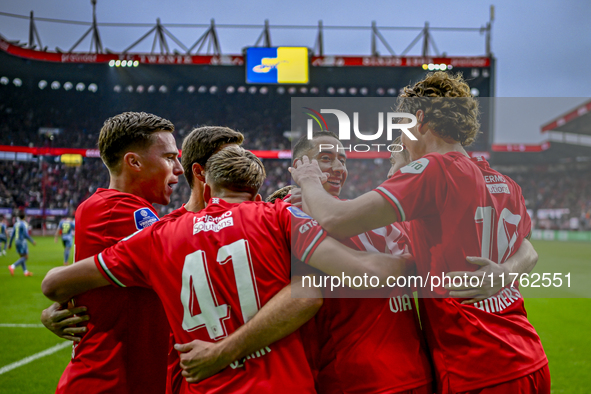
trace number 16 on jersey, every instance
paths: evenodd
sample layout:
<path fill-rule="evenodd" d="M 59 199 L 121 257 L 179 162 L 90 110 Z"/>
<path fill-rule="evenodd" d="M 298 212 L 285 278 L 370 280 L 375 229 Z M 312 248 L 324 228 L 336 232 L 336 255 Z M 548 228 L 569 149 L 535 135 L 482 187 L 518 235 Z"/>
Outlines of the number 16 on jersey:
<path fill-rule="evenodd" d="M 509 257 L 518 238 L 517 228 L 521 220 L 521 216 L 510 212 L 506 207 L 502 210 L 496 225 L 496 238 L 495 235 L 494 208 L 490 206 L 485 207 L 477 207 L 474 218 L 477 223 L 482 223 L 481 257 L 495 261 L 493 254 L 493 249 L 496 240 L 497 254 L 497 263 L 501 264 Z"/>

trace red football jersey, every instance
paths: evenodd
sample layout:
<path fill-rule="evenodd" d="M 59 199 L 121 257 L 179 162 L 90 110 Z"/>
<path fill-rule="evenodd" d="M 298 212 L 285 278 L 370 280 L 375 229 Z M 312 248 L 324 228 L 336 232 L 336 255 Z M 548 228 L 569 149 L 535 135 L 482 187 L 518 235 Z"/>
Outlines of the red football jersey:
<path fill-rule="evenodd" d="M 448 292 L 437 286 L 431 294 L 430 286 L 433 277 L 452 271 L 475 271 L 478 267 L 467 262 L 465 256 L 483 256 L 501 264 L 520 247 L 522 241 L 530 232 L 531 222 L 526 210 L 520 187 L 512 180 L 491 169 L 483 158 L 470 159 L 457 151 L 443 155 L 435 153 L 429 154 L 403 168 L 375 190 L 390 202 L 402 220 L 410 221 L 410 241 L 419 274 L 425 279 L 428 287 L 419 288 L 421 321 L 425 330 L 438 378 L 439 392 L 461 392 L 494 385 L 527 375 L 543 367 L 547 362 L 539 337 L 527 319 L 522 297 L 517 287 L 507 286 L 496 295 L 475 305 L 461 305 L 462 299 L 447 298 Z"/>
<path fill-rule="evenodd" d="M 173 333 L 171 331 L 169 341 L 169 350 L 168 357 L 166 394 L 176 394 L 181 393 L 182 388 L 185 381 L 182 375 L 182 370 L 180 366 L 180 360 L 178 352 L 174 348 L 174 344 L 179 342 L 174 337 Z M 177 218 L 188 212 L 184 205 L 161 218 L 162 222 Z"/>
<path fill-rule="evenodd" d="M 96 259 L 97 266 L 108 280 L 116 286 L 139 286 L 153 288 L 162 300 L 176 340 L 185 343 L 197 339 L 211 342 L 221 340 L 245 323 L 270 299 L 290 282 L 291 252 L 305 262 L 326 235 L 316 222 L 304 216 L 302 212 L 281 200 L 275 203 L 247 202 L 232 205 L 214 197 L 207 208 L 197 213 L 187 213 L 175 219 L 161 222 L 140 232 L 98 255 Z M 241 360 L 236 361 L 219 373 L 197 384 L 186 384 L 188 393 L 315 393 L 312 375 L 305 356 L 298 331 Z M 293 249 L 290 241 L 294 234 Z"/>
<path fill-rule="evenodd" d="M 398 288 L 388 289 L 386 293 L 382 290 L 357 290 L 340 287 L 331 292 L 330 288 L 324 289 L 325 297 L 324 304 L 315 317 L 319 349 L 317 388 L 321 393 L 396 393 L 420 387 L 432 381 L 432 373 L 411 290 Z M 399 225 L 395 224 L 355 236 L 343 243 L 354 249 L 398 255 L 408 251 L 407 247 L 408 239 Z"/>
<path fill-rule="evenodd" d="M 76 393 L 92 394 L 97 393 L 112 393 L 165 392 L 169 329 L 161 302 L 153 291 L 141 288 L 121 289 L 107 287 L 90 291 L 76 298 L 76 304 L 86 306 L 91 317 L 87 324 L 87 331 L 78 345 L 74 343 L 72 358 L 61 378 L 56 392 L 69 394 Z M 80 205 L 76 212 L 77 229 L 75 255 L 76 261 L 93 256 L 127 236 L 142 228 L 158 221 L 158 217 L 149 202 L 137 196 L 110 189 L 98 189 L 94 195 Z"/>

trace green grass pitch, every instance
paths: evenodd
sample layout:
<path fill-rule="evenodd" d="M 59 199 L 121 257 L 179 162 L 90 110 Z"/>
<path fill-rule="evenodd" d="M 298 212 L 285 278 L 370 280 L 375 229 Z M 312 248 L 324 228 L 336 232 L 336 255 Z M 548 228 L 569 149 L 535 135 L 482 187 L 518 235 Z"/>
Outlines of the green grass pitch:
<path fill-rule="evenodd" d="M 50 268 L 62 265 L 63 248 L 61 243 L 53 243 L 53 237 L 36 237 L 38 246 L 30 246 L 29 270 L 34 273 L 34 277 L 24 277 L 19 267 L 12 278 L 6 267 L 18 259 L 13 247 L 6 256 L 0 257 L 0 347 L 0 369 L 64 342 L 41 327 L 6 327 L 7 324 L 26 324 L 39 325 L 40 311 L 51 304 L 40 292 L 41 280 Z M 579 298 L 527 298 L 526 302 L 529 318 L 539 334 L 549 359 L 553 393 L 588 393 L 591 387 L 591 309 L 591 299 Z M 70 357 L 70 346 L 4 373 L 0 373 L 0 393 L 49 393 L 54 391 L 60 376 Z M 533 241 L 540 256 L 535 272 L 558 272 L 555 267 L 560 267 L 563 272 L 569 270 L 586 279 L 585 272 L 591 272 L 591 244 L 541 241 Z M 524 295 L 539 296 L 533 289 L 523 289 Z"/>

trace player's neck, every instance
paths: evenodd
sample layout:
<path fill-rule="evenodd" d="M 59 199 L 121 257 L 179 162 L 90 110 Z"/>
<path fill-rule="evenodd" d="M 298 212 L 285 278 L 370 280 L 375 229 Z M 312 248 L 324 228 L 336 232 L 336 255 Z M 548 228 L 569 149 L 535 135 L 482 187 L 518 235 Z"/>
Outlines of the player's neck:
<path fill-rule="evenodd" d="M 203 182 L 199 178 L 195 177 L 193 179 L 193 184 L 191 187 L 191 192 L 189 200 L 185 205 L 185 209 L 190 212 L 197 212 L 205 208 L 205 202 L 203 197 L 204 187 Z"/>
<path fill-rule="evenodd" d="M 248 192 L 238 192 L 225 189 L 215 195 L 210 196 L 215 197 L 222 199 L 228 203 L 241 203 L 247 201 L 252 201 L 252 194 Z"/>
<path fill-rule="evenodd" d="M 197 212 L 201 210 L 205 207 L 205 204 L 202 197 L 201 197 L 195 193 L 192 192 L 190 198 L 186 204 L 185 205 L 185 209 L 190 212 Z"/>
<path fill-rule="evenodd" d="M 443 138 L 430 132 L 430 135 L 426 135 L 425 137 L 424 151 L 422 155 L 430 153 L 437 153 L 444 154 L 452 152 L 458 152 L 468 156 L 462 145 L 458 142 L 450 139 Z"/>
<path fill-rule="evenodd" d="M 141 186 L 142 182 L 135 182 L 131 179 L 127 177 L 123 174 L 119 175 L 115 175 L 111 174 L 110 178 L 109 189 L 113 189 L 123 193 L 128 193 L 146 199 L 146 197 Z"/>

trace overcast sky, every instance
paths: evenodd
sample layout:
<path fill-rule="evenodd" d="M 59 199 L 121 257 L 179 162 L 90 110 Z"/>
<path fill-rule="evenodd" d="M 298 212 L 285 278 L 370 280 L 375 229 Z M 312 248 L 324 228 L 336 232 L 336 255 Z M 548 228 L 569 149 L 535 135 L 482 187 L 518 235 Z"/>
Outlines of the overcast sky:
<path fill-rule="evenodd" d="M 426 21 L 433 27 L 481 27 L 489 20 L 489 6 L 495 5 L 495 19 L 493 23 L 492 49 L 497 61 L 496 97 L 564 97 L 559 100 L 540 100 L 540 111 L 526 111 L 535 117 L 521 116 L 515 109 L 512 114 L 496 112 L 495 141 L 537 143 L 547 138 L 538 131 L 541 125 L 591 97 L 591 0 L 503 0 L 485 1 L 475 0 L 353 1 L 349 0 L 333 1 L 303 0 L 290 2 L 262 0 L 256 2 L 179 0 L 98 0 L 97 17 L 99 22 L 152 23 L 159 17 L 163 23 L 208 23 L 213 17 L 218 24 L 262 24 L 266 18 L 272 24 L 293 25 L 316 25 L 320 19 L 325 25 L 370 26 L 373 20 L 379 26 L 405 26 L 422 27 Z M 84 21 L 91 21 L 92 9 L 89 0 L 0 0 L 0 11 L 24 15 L 33 10 L 36 17 L 42 17 Z M 325 54 L 342 55 L 368 55 L 370 51 L 370 32 L 366 30 L 343 31 L 325 30 Z M 465 33 L 433 32 L 433 37 L 439 50 L 451 56 L 483 55 L 485 47 L 484 35 L 474 32 Z M 36 22 L 44 47 L 69 49 L 88 27 Z M 148 31 L 149 27 L 128 28 L 100 27 L 103 46 L 114 51 L 122 51 Z M 261 29 L 218 29 L 223 53 L 236 54 L 244 47 L 254 44 Z M 313 48 L 316 30 L 285 30 L 271 29 L 272 45 L 301 45 Z M 0 33 L 8 39 L 26 41 L 28 37 L 28 21 L 0 16 Z M 418 32 L 381 31 L 396 53 L 402 53 Z M 187 46 L 192 45 L 205 29 L 171 27 L 170 31 Z M 141 52 L 150 51 L 152 39 L 134 49 Z M 77 49 L 87 51 L 91 43 L 87 39 Z M 421 48 L 419 43 L 409 54 L 419 55 Z M 388 51 L 380 45 L 379 51 L 385 55 Z"/>

